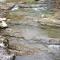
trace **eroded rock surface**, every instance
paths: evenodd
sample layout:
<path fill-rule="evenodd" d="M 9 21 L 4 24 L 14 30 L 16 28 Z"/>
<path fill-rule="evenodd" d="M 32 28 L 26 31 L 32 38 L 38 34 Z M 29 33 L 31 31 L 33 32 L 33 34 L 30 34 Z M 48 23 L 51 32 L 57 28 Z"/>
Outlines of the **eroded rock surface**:
<path fill-rule="evenodd" d="M 0 36 L 0 60 L 13 60 L 14 58 L 14 54 L 10 54 L 8 50 L 8 42 L 4 37 Z"/>

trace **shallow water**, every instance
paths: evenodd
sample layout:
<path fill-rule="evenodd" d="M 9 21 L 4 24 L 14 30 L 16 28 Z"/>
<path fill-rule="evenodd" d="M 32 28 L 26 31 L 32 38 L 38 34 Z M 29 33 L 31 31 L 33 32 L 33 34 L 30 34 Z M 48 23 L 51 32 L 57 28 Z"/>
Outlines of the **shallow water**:
<path fill-rule="evenodd" d="M 31 31 L 31 33 L 35 33 L 33 31 L 34 29 L 36 33 L 37 30 L 41 36 L 42 34 L 41 38 L 43 36 L 44 37 L 45 36 L 49 38 L 49 37 L 52 38 L 60 38 L 60 28 L 59 27 L 49 26 L 43 26 L 39 23 L 38 22 L 41 18 L 40 19 L 41 15 L 46 15 L 47 17 L 52 16 L 53 16 L 53 11 L 52 14 L 48 11 L 47 12 L 45 11 L 46 12 L 42 11 L 34 11 L 33 9 L 29 8 L 21 8 L 15 11 L 11 11 L 9 15 L 7 17 L 11 18 L 12 21 L 10 23 L 14 25 L 18 28 L 18 26 L 22 25 L 21 26 L 24 30 L 25 28 L 26 27 L 27 31 L 26 29 L 27 33 L 29 31 L 28 29 L 32 30 Z M 27 26 L 25 26 L 25 25 L 26 25 Z M 35 26 L 36 26 L 36 27 L 35 28 Z M 27 35 L 28 35 L 29 34 L 27 34 Z"/>
<path fill-rule="evenodd" d="M 59 48 L 60 45 L 57 46 L 54 45 L 50 46 L 45 46 L 43 43 L 42 45 L 39 39 L 41 38 L 45 39 L 50 38 L 56 38 L 60 39 L 60 28 L 48 26 L 43 26 L 36 21 L 42 19 L 40 17 L 42 16 L 40 15 L 44 16 L 42 14 L 46 15 L 48 18 L 48 16 L 52 16 L 54 14 L 49 13 L 49 11 L 42 11 L 39 9 L 33 8 L 35 9 L 31 8 L 33 9 L 29 8 L 18 8 L 17 7 L 19 6 L 14 7 L 17 8 L 17 9 L 16 10 L 12 9 L 9 13 L 10 14 L 6 17 L 8 18 L 8 17 L 12 19 L 10 20 L 12 21 L 8 22 L 9 27 L 12 31 L 11 32 L 8 28 L 7 31 L 11 36 L 8 36 L 11 38 L 16 40 L 14 40 L 13 41 L 10 39 L 14 44 L 14 42 L 15 41 L 15 43 L 18 42 L 18 44 L 22 44 L 23 45 L 24 43 L 24 46 L 28 46 L 29 47 L 27 48 L 25 49 L 28 50 L 29 50 L 28 48 L 35 48 L 36 50 L 38 48 L 39 50 L 39 48 L 44 51 L 38 51 L 40 52 L 34 55 L 29 56 L 27 55 L 28 56 L 21 55 L 23 56 L 18 56 L 17 55 L 16 60 L 60 60 L 60 51 L 59 53 L 60 49 L 60 46 Z M 20 40 L 20 37 L 22 37 L 24 38 Z M 15 38 L 18 37 L 18 39 Z M 22 51 L 24 48 L 23 46 L 23 48 Z M 1 1 L 3 0 L 0 0 Z"/>
<path fill-rule="evenodd" d="M 42 46 L 41 43 L 39 40 L 41 38 L 45 39 L 50 38 L 56 38 L 60 39 L 60 28 L 48 26 L 43 26 L 36 22 L 36 21 L 34 20 L 39 18 L 37 17 L 42 15 L 39 13 L 38 12 L 40 11 L 37 12 L 31 9 L 23 9 L 23 8 L 16 11 L 12 11 L 11 14 L 12 18 L 11 16 L 12 21 L 10 23 L 10 28 L 14 29 L 12 30 L 15 31 L 14 33 L 13 35 L 19 37 L 17 36 L 22 36 L 25 38 L 23 39 L 19 42 L 18 40 L 18 44 L 24 44 L 24 46 L 28 46 L 29 47 L 25 49 L 28 50 L 28 48 L 41 48 L 39 49 L 44 50 L 46 51 L 42 51 L 34 55 L 29 56 L 27 55 L 28 56 L 21 55 L 23 56 L 16 56 L 16 60 L 60 60 L 60 51 L 59 53 L 60 47 L 58 47 L 58 48 L 53 46 L 49 47 L 48 45 L 48 47 L 43 44 Z M 17 31 L 19 33 L 15 34 Z M 52 51 L 51 52 L 51 53 L 48 52 Z M 16 20 L 15 18 L 16 16 Z M 49 16 L 49 13 L 48 14 Z M 35 18 L 36 17 L 38 18 Z"/>

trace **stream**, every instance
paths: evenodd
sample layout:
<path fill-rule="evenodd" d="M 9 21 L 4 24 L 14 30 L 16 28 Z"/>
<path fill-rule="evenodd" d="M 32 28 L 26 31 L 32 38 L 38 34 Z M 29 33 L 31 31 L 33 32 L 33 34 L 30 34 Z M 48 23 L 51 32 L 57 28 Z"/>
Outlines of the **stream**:
<path fill-rule="evenodd" d="M 51 26 L 45 25 L 41 25 L 40 21 L 41 22 L 43 20 L 44 23 L 45 21 L 43 19 L 45 17 L 49 17 L 50 19 L 53 15 L 54 17 L 54 12 L 52 12 L 49 10 L 47 9 L 50 9 L 51 6 L 46 7 L 47 5 L 42 7 L 36 8 L 19 8 L 17 4 L 10 12 L 9 10 L 9 14 L 7 16 L 8 19 L 7 24 L 8 24 L 8 28 L 5 29 L 7 30 L 3 30 L 4 32 L 5 33 L 1 32 L 2 35 L 6 37 L 9 41 L 9 49 L 13 50 L 12 53 L 16 52 L 14 51 L 19 51 L 19 52 L 15 54 L 17 55 L 15 60 L 60 60 L 60 27 Z M 0 2 L 5 2 L 5 0 L 0 0 Z M 49 2 L 48 5 L 50 4 Z M 50 23 L 52 23 L 51 21 Z M 20 52 L 20 56 L 19 54 Z M 49 24 L 49 21 L 48 22 Z"/>

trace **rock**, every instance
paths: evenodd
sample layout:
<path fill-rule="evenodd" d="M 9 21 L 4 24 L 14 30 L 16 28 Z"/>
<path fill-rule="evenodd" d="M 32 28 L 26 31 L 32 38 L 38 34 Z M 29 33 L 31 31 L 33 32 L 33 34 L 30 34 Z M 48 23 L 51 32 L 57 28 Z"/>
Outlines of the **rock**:
<path fill-rule="evenodd" d="M 14 11 L 19 9 L 19 6 L 18 5 L 14 5 L 16 6 L 12 8 L 11 11 Z"/>
<path fill-rule="evenodd" d="M 14 56 L 16 55 L 8 53 L 8 42 L 4 37 L 0 36 L 0 60 L 12 60 L 16 57 Z"/>
<path fill-rule="evenodd" d="M 27 52 L 32 50 L 33 52 L 35 53 L 35 52 L 39 52 L 40 50 L 43 50 L 43 51 L 49 51 L 49 52 L 52 52 L 52 50 L 51 50 L 52 48 L 47 47 L 50 45 L 56 45 L 56 46 L 60 44 L 60 39 L 57 39 L 57 38 L 48 38 L 47 36 L 42 37 L 41 35 L 39 36 L 39 33 L 37 33 L 39 31 L 35 29 L 39 29 L 33 26 L 33 28 L 32 28 L 32 26 L 23 25 L 23 26 L 22 25 L 19 25 L 19 28 L 18 27 L 16 27 L 16 25 L 14 25 L 14 29 L 12 25 L 11 29 L 10 28 L 7 29 L 6 30 L 5 32 L 7 31 L 9 33 L 6 35 L 8 37 L 8 40 L 9 40 L 9 47 L 14 53 L 18 55 L 21 55 L 21 54 L 19 54 L 21 50 L 22 52 L 24 52 L 24 53 L 22 53 L 22 56 L 23 54 L 25 55 L 25 54 L 27 54 Z M 37 51 L 34 52 L 34 49 L 36 49 Z M 33 34 L 31 35 L 32 32 L 33 32 Z M 27 34 L 28 34 L 28 37 L 27 37 Z M 28 29 L 27 31 L 26 29 Z M 22 31 L 24 32 L 22 33 Z M 34 33 L 34 31 L 36 32 Z M 14 52 L 13 50 L 15 50 Z M 29 28 L 26 28 L 29 27 Z M 32 29 L 34 29 L 32 30 Z M 31 32 L 31 31 L 33 31 Z M 41 34 L 42 32 L 40 34 Z M 19 51 L 17 52 L 17 51 Z M 20 28 L 20 29 L 19 29 Z M 26 30 L 26 31 L 25 31 Z M 25 32 L 24 31 L 25 31 Z M 29 33 L 30 33 L 30 34 Z M 37 33 L 37 34 L 36 33 Z M 36 34 L 36 35 L 35 35 Z M 35 37 L 34 37 L 35 36 Z M 58 48 L 59 49 L 59 48 Z M 18 52 L 19 52 L 19 53 Z M 25 52 L 26 52 L 26 53 Z"/>
<path fill-rule="evenodd" d="M 12 9 L 15 5 L 15 3 L 7 3 L 3 4 L 4 3 L 0 4 L 0 9 L 4 10 L 8 10 Z"/>
<path fill-rule="evenodd" d="M 4 28 L 8 27 L 7 23 L 5 22 L 6 20 L 6 18 L 0 18 L 0 23 L 1 21 L 0 26 L 0 28 Z"/>
<path fill-rule="evenodd" d="M 2 54 L 0 52 L 0 60 L 13 60 L 14 59 L 14 55 L 10 55 Z"/>

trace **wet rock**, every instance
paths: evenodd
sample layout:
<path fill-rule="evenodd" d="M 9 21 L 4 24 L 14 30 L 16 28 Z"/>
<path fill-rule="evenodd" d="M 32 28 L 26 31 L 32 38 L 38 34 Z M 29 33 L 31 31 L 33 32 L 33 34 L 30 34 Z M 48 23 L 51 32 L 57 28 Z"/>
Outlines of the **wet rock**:
<path fill-rule="evenodd" d="M 19 30 L 15 27 L 14 31 L 13 29 L 10 29 L 10 28 L 9 29 L 6 29 L 7 32 L 9 33 L 6 36 L 8 37 L 8 40 L 9 40 L 9 47 L 13 51 L 13 50 L 17 50 L 14 52 L 15 54 L 19 55 L 19 53 L 18 52 L 22 51 L 22 52 L 24 52 L 24 53 L 22 53 L 22 55 L 24 54 L 25 55 L 28 51 L 31 51 L 32 50 L 34 54 L 35 52 L 39 52 L 41 49 L 42 51 L 49 51 L 49 52 L 53 52 L 51 49 L 53 48 L 48 47 L 49 45 L 56 45 L 56 46 L 60 44 L 60 39 L 55 39 L 55 38 L 48 38 L 47 36 L 42 37 L 41 35 L 39 36 L 39 34 L 36 34 L 36 37 L 35 34 L 39 30 L 33 29 L 32 31 L 35 31 L 35 33 L 32 34 L 30 37 L 31 32 L 30 32 L 31 27 L 30 26 L 28 26 L 29 28 L 28 30 L 29 30 L 29 32 L 27 32 L 25 30 L 27 28 L 27 26 L 26 27 L 24 25 L 22 26 L 20 25 L 19 27 L 20 27 L 20 30 Z M 28 37 L 26 36 L 27 35 L 27 33 L 29 33 L 30 32 L 30 34 L 28 34 L 29 36 Z M 25 31 L 24 33 L 22 33 L 22 31 Z M 22 28 L 24 26 L 25 28 Z M 34 50 L 37 50 L 34 52 Z M 55 54 L 58 54 L 57 52 Z M 26 33 L 25 35 L 23 34 Z M 23 29 L 21 30 L 21 29 Z M 33 36 L 31 37 L 31 36 Z M 27 52 L 25 53 L 25 52 Z M 21 26 L 21 27 L 20 26 Z M 34 27 L 34 26 L 33 26 Z M 36 27 L 35 27 L 36 28 Z M 36 30 L 36 31 L 35 30 Z M 21 31 L 21 32 L 20 31 Z M 21 35 L 20 34 L 21 34 Z M 33 34 L 34 34 L 34 35 Z M 35 37 L 34 36 L 35 36 Z M 59 49 L 59 48 L 58 48 Z M 18 51 L 18 52 L 17 52 Z"/>
<path fill-rule="evenodd" d="M 8 28 L 5 31 L 7 34 L 4 34 L 4 36 L 6 36 L 9 41 L 9 49 L 11 49 L 10 51 L 13 53 L 15 53 L 16 55 L 31 55 L 31 53 L 30 52 L 32 52 L 33 54 L 39 52 L 41 49 L 42 51 L 54 52 L 48 47 L 49 45 L 59 45 L 60 43 L 59 41 L 60 41 L 60 39 L 56 39 L 56 38 L 49 38 L 48 35 L 45 35 L 45 32 L 44 33 L 42 29 L 40 29 L 40 27 L 34 25 L 30 25 L 28 23 L 24 24 L 24 22 L 23 22 L 20 24 L 19 22 L 21 21 L 17 21 L 15 20 L 15 21 L 12 21 L 9 23 L 9 26 L 10 28 Z M 57 52 L 55 54 L 59 54 Z M 32 33 L 34 33 L 32 34 Z M 27 22 L 27 21 L 26 22 Z M 31 21 L 32 22 L 32 21 Z M 34 24 L 34 23 L 33 23 Z M 31 50 L 32 50 L 32 51 Z"/>
<path fill-rule="evenodd" d="M 0 26 L 0 28 L 7 28 L 8 26 L 6 22 L 5 23 L 6 19 L 7 18 L 0 18 L 0 23 L 1 21 Z"/>
<path fill-rule="evenodd" d="M 41 32 L 44 30 L 40 29 L 39 25 L 40 24 L 40 26 L 45 24 L 46 25 L 52 26 L 52 25 L 56 26 L 54 25 L 58 23 L 59 26 L 60 23 L 56 22 L 57 20 L 54 19 L 50 20 L 48 19 L 50 18 L 45 17 L 47 16 L 42 15 L 42 19 L 38 18 L 39 17 L 35 18 L 36 16 L 34 14 L 35 12 L 31 14 L 27 12 L 24 11 L 24 13 L 22 12 L 21 14 L 20 10 L 16 15 L 18 15 L 20 17 L 21 15 L 21 18 L 24 14 L 25 18 L 22 18 L 22 20 L 20 19 L 18 19 L 22 21 L 17 21 L 19 22 L 15 21 L 16 16 L 14 19 L 14 21 L 12 21 L 8 24 L 10 24 L 9 27 L 11 27 L 7 29 L 6 28 L 5 33 L 1 33 L 3 34 L 3 36 L 7 37 L 7 38 L 9 41 L 9 49 L 11 49 L 13 54 L 13 52 L 16 53 L 18 56 L 18 54 L 23 55 L 32 55 L 32 52 L 34 55 L 35 52 L 39 52 L 40 50 L 45 51 L 51 52 L 55 54 L 58 54 L 58 52 L 57 52 L 59 48 L 59 46 L 56 46 L 60 44 L 60 40 L 58 39 L 49 38 L 48 35 L 45 35 L 45 32 Z M 45 9 L 46 10 L 47 9 L 46 6 L 47 6 L 49 10 L 51 7 L 47 5 L 51 4 L 49 2 L 48 4 L 49 0 L 48 0 L 48 2 L 44 2 L 47 4 L 42 3 L 44 4 L 43 5 L 39 4 L 34 5 L 36 4 L 20 4 L 20 3 L 16 6 L 17 5 L 7 3 L 7 5 L 3 6 L 5 5 L 2 6 L 1 4 L 1 9 L 5 10 L 4 11 L 12 9 L 13 10 L 14 10 L 18 7 L 23 8 L 32 8 L 33 11 L 37 10 L 36 11 L 44 10 Z M 39 13 L 38 11 L 37 16 L 38 16 L 38 12 Z M 39 24 L 37 23 L 39 22 Z M 55 49 L 55 53 L 54 51 Z M 44 58 L 42 59 L 44 60 Z M 30 16 L 31 15 L 33 16 Z M 48 60 L 48 57 L 47 58 Z"/>
<path fill-rule="evenodd" d="M 0 60 L 13 60 L 15 55 L 14 54 L 10 54 L 8 50 L 8 42 L 4 37 L 0 36 Z"/>
<path fill-rule="evenodd" d="M 38 39 L 32 39 L 36 42 L 35 43 L 46 45 L 60 45 L 60 39 L 50 38 L 42 38 Z"/>
<path fill-rule="evenodd" d="M 0 5 L 0 9 L 4 10 L 8 10 L 12 9 L 15 5 L 15 3 L 4 3 L 6 4 L 2 3 Z"/>

